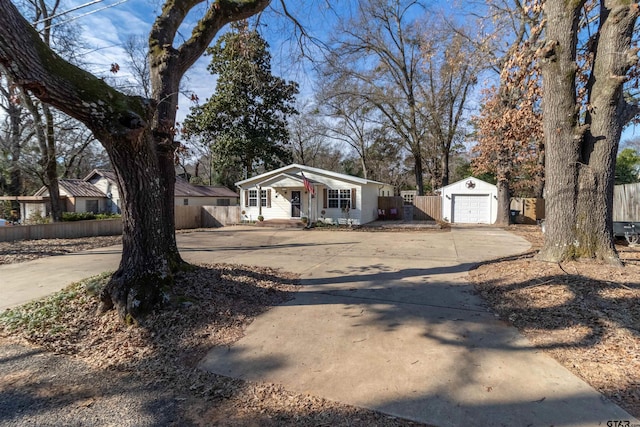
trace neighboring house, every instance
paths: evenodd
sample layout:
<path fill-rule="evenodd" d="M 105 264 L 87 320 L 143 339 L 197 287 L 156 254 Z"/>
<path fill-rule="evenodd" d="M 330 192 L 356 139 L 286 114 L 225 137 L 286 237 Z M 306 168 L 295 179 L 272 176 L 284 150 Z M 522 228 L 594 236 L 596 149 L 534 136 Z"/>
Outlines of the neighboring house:
<path fill-rule="evenodd" d="M 442 198 L 442 216 L 444 221 L 454 223 L 476 223 L 492 224 L 497 220 L 497 186 L 473 177 L 469 177 L 446 186 L 438 190 Z"/>
<path fill-rule="evenodd" d="M 118 189 L 117 180 L 115 172 L 95 169 L 83 179 L 59 179 L 60 197 L 63 207 L 63 211 L 68 212 L 120 213 L 122 205 Z M 175 200 L 175 205 L 214 206 L 236 206 L 240 203 L 238 194 L 225 187 L 198 186 L 189 184 L 186 180 L 176 177 Z M 42 187 L 34 196 L 8 196 L 0 197 L 0 200 L 8 200 L 20 202 L 21 218 L 28 219 L 37 212 L 44 217 L 50 214 L 50 208 L 49 193 L 46 187 Z"/>
<path fill-rule="evenodd" d="M 180 177 L 176 177 L 175 194 L 175 205 L 211 206 L 238 206 L 240 199 L 237 193 L 223 186 L 214 186 L 194 185 L 189 183 L 184 179 Z"/>
<path fill-rule="evenodd" d="M 91 212 L 95 213 L 104 212 L 106 204 L 105 201 L 106 197 L 105 194 L 89 182 L 79 179 L 62 179 L 58 180 L 60 196 L 64 198 L 63 212 Z M 44 197 L 49 198 L 49 190 L 45 187 L 43 187 L 34 194 L 35 197 Z"/>
<path fill-rule="evenodd" d="M 193 185 L 183 178 L 177 175 L 174 193 L 175 197 L 174 205 L 181 205 L 204 206 L 236 206 L 240 203 L 238 194 L 227 188 L 222 186 L 213 186 Z M 97 170 L 93 170 L 85 179 L 103 191 L 113 202 L 112 206 L 117 208 L 118 213 L 121 203 L 115 173 L 111 171 Z"/>
<path fill-rule="evenodd" d="M 115 172 L 106 170 L 95 169 L 87 175 L 83 180 L 90 183 L 101 191 L 106 199 L 105 202 L 105 209 L 101 212 L 116 213 L 121 213 L 121 202 Z"/>
<path fill-rule="evenodd" d="M 378 216 L 378 196 L 394 196 L 394 190 L 391 185 L 371 180 L 297 164 L 293 164 L 236 183 L 240 193 L 244 219 L 255 220 L 261 215 L 265 220 L 276 219 L 300 219 L 306 216 L 312 223 L 319 220 L 329 223 L 340 223 L 363 224 L 376 220 Z"/>

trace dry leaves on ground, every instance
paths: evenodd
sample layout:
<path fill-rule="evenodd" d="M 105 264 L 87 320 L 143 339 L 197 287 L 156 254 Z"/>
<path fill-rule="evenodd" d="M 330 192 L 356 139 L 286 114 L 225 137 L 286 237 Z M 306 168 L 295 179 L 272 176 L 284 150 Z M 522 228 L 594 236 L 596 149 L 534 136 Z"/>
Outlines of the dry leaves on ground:
<path fill-rule="evenodd" d="M 470 279 L 482 296 L 502 318 L 520 329 L 534 345 L 544 350 L 570 370 L 636 417 L 640 417 L 640 248 L 628 246 L 622 242 L 617 248 L 625 264 L 624 269 L 587 261 L 556 264 L 534 260 L 535 250 L 541 246 L 543 237 L 538 226 L 512 226 L 509 230 L 524 237 L 532 243 L 533 251 L 523 255 L 487 263 L 470 272 Z"/>
<path fill-rule="evenodd" d="M 393 426 L 422 425 L 376 412 L 325 400 L 314 396 L 291 393 L 279 385 L 247 382 L 201 371 L 196 365 L 212 346 L 230 345 L 242 337 L 244 329 L 261 312 L 292 297 L 297 288 L 298 276 L 267 268 L 219 264 L 198 266 L 177 276 L 172 306 L 148 317 L 140 327 L 128 327 L 121 322 L 113 310 L 99 317 L 95 315 L 97 307 L 96 290 L 109 279 L 106 275 L 77 284 L 49 298 L 0 315 L 0 337 L 13 340 L 20 338 L 59 354 L 68 354 L 80 359 L 95 371 L 96 381 L 107 381 L 108 385 L 82 394 L 82 402 L 104 401 L 105 388 L 111 396 L 138 390 L 137 398 L 144 399 L 151 389 L 155 395 L 170 396 L 169 400 L 177 403 L 179 414 L 174 425 L 275 426 L 339 426 L 362 425 Z M 90 376 L 69 372 L 58 374 L 65 387 L 76 379 Z M 40 393 L 39 381 L 23 381 L 21 392 Z M 14 380 L 0 378 L 0 390 L 16 386 L 6 382 Z M 65 405 L 60 405 L 58 411 L 66 411 Z"/>
<path fill-rule="evenodd" d="M 96 248 L 116 245 L 121 243 L 121 236 L 106 236 L 90 237 L 74 239 L 49 239 L 31 240 L 8 242 L 0 242 L 0 264 L 8 264 L 28 261 L 47 256 L 60 255 Z"/>

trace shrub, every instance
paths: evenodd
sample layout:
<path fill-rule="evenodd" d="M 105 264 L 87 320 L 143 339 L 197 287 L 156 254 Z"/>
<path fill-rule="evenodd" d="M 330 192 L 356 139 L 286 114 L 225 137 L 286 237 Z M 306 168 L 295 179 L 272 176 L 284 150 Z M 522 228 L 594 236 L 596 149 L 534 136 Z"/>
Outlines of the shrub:
<path fill-rule="evenodd" d="M 44 224 L 49 223 L 49 218 L 45 216 L 43 216 L 42 212 L 39 210 L 35 210 L 29 215 L 28 219 L 28 223 L 33 224 Z"/>
<path fill-rule="evenodd" d="M 62 221 L 66 221 L 66 222 L 86 220 L 92 220 L 96 219 L 96 215 L 94 213 L 90 212 L 63 212 L 62 215 Z"/>
<path fill-rule="evenodd" d="M 121 218 L 121 214 L 113 213 L 101 213 L 95 215 L 95 219 L 101 220 L 108 219 Z"/>

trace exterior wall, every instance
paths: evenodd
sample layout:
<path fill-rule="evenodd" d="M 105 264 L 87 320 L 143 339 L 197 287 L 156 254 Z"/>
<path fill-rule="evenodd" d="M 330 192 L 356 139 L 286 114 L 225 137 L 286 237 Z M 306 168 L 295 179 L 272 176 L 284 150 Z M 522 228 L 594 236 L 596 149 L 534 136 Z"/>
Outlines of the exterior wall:
<path fill-rule="evenodd" d="M 360 190 L 362 200 L 361 204 L 362 208 L 361 219 L 362 225 L 375 220 L 378 218 L 378 199 L 379 195 L 388 193 L 383 189 L 379 189 L 377 185 L 367 185 L 361 187 L 361 192 Z"/>
<path fill-rule="evenodd" d="M 279 188 L 265 187 L 261 190 L 270 190 L 271 194 L 271 206 L 262 206 L 261 211 L 259 206 L 250 207 L 245 205 L 245 193 L 253 189 L 257 190 L 256 187 L 244 189 L 241 190 L 241 208 L 245 213 L 242 219 L 246 221 L 256 221 L 259 215 L 263 216 L 265 220 L 274 219 L 292 219 L 291 202 L 290 200 L 292 191 L 300 191 L 301 197 L 301 217 L 308 217 L 309 197 L 303 186 L 298 187 Z M 314 218 L 314 212 L 312 212 L 312 221 Z M 312 207 L 314 204 L 314 199 L 312 199 Z"/>
<path fill-rule="evenodd" d="M 444 221 L 451 222 L 453 215 L 453 200 L 456 195 L 487 195 L 490 199 L 490 204 L 489 223 L 493 224 L 497 218 L 497 190 L 496 186 L 474 178 L 467 178 L 452 184 L 441 189 L 442 205 L 442 216 Z M 475 187 L 469 189 L 466 183 L 471 180 L 475 183 Z"/>
<path fill-rule="evenodd" d="M 117 185 L 114 184 L 110 181 L 105 178 L 100 176 L 92 178 L 89 182 L 90 182 L 105 194 L 107 195 L 111 194 L 111 198 L 103 201 L 100 207 L 101 212 L 117 213 L 121 213 L 121 204 L 120 197 Z"/>
<path fill-rule="evenodd" d="M 270 175 L 266 174 L 263 180 L 253 179 L 240 183 L 240 204 L 243 212 L 242 221 L 255 221 L 261 214 L 265 220 L 274 219 L 291 219 L 291 191 L 300 191 L 301 197 L 301 217 L 308 217 L 311 222 L 319 220 L 329 223 L 336 223 L 343 224 L 348 222 L 355 225 L 363 224 L 377 219 L 377 204 L 379 196 L 391 196 L 395 193 L 393 186 L 379 183 L 361 184 L 359 178 L 354 178 L 355 183 L 349 177 L 343 178 L 331 176 L 318 172 L 310 171 L 301 166 L 296 165 L 287 171 Z M 355 207 L 346 212 L 339 208 L 328 208 L 328 199 L 325 204 L 325 191 L 334 190 L 348 190 L 351 194 L 355 189 L 355 198 L 349 197 Z M 261 185 L 263 190 L 271 190 L 270 205 L 261 207 L 257 206 L 253 207 L 247 206 L 247 192 L 252 189 L 257 190 L 257 185 Z M 304 176 L 310 181 L 315 190 L 315 195 L 310 198 L 304 187 L 301 177 L 295 176 L 300 170 L 304 171 Z"/>

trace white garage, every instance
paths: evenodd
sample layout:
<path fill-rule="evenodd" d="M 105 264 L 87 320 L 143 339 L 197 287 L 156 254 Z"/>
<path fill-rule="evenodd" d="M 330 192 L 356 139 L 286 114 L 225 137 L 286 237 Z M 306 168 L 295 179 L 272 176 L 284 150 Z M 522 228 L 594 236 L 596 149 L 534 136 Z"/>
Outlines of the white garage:
<path fill-rule="evenodd" d="M 455 223 L 486 224 L 490 224 L 494 223 L 497 217 L 497 187 L 494 185 L 473 177 L 469 177 L 449 185 L 440 189 L 442 199 L 443 219 L 448 222 Z"/>

